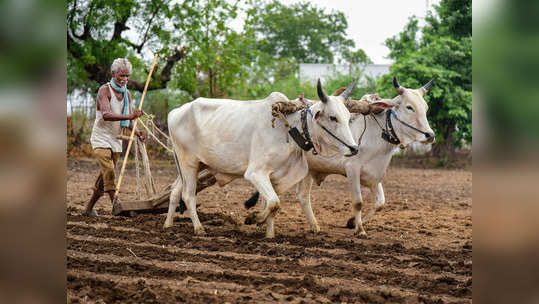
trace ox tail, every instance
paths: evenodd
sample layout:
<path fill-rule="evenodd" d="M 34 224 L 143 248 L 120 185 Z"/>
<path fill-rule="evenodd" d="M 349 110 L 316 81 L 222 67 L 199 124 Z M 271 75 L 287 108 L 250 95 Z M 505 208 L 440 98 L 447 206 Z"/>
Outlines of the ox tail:
<path fill-rule="evenodd" d="M 249 199 L 244 202 L 244 205 L 246 209 L 249 209 L 256 205 L 258 201 L 259 197 L 259 193 L 258 191 L 254 193 Z"/>
<path fill-rule="evenodd" d="M 174 158 L 178 173 L 178 178 L 179 178 L 181 183 L 183 184 L 184 182 L 179 163 L 176 152 L 174 148 L 174 144 L 171 146 L 173 146 Z M 177 211 L 183 214 L 187 209 L 186 205 L 181 195 L 181 191 L 180 194 L 180 199 L 179 206 Z"/>

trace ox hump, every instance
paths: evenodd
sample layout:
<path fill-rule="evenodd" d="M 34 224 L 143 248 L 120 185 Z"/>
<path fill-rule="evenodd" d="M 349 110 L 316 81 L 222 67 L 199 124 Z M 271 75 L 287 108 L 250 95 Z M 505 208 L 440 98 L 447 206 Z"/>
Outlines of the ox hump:
<path fill-rule="evenodd" d="M 290 101 L 289 100 L 283 93 L 277 92 L 272 92 L 266 99 L 272 102 L 286 101 Z"/>

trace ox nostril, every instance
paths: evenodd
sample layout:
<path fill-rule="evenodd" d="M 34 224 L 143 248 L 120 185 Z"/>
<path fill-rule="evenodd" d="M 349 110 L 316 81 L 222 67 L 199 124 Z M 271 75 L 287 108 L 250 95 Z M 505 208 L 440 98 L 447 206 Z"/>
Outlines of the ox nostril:
<path fill-rule="evenodd" d="M 357 146 L 354 146 L 350 147 L 350 150 L 352 155 L 356 155 L 358 152 L 358 148 Z"/>
<path fill-rule="evenodd" d="M 429 133 L 431 132 L 425 134 L 426 140 L 427 143 L 431 143 L 434 142 L 435 136 L 435 134 L 433 133 Z"/>

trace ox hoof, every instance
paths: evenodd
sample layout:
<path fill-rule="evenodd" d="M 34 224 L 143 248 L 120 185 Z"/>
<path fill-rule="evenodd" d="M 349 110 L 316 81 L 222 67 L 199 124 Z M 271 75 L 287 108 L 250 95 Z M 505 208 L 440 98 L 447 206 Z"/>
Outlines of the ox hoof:
<path fill-rule="evenodd" d="M 348 221 L 346 225 L 346 228 L 351 229 L 355 229 L 355 217 L 351 217 Z"/>
<path fill-rule="evenodd" d="M 363 239 L 368 239 L 368 237 L 365 231 L 356 231 L 355 234 L 358 238 Z"/>
<path fill-rule="evenodd" d="M 311 232 L 314 234 L 318 234 L 320 231 L 320 227 L 317 225 L 313 225 L 315 226 L 311 226 Z"/>
<path fill-rule="evenodd" d="M 266 234 L 265 237 L 267 239 L 274 239 L 275 238 L 275 234 L 273 233 L 269 234 Z"/>
<path fill-rule="evenodd" d="M 256 213 L 252 213 L 248 215 L 245 219 L 244 223 L 247 225 L 252 225 L 257 223 L 256 217 L 257 215 Z"/>
<path fill-rule="evenodd" d="M 163 226 L 164 229 L 170 228 L 174 225 L 173 224 L 172 222 L 168 222 L 166 220 Z"/>
<path fill-rule="evenodd" d="M 203 230 L 205 229 L 201 227 L 197 229 L 196 228 L 194 234 L 197 236 L 205 236 L 206 234 L 205 230 Z"/>

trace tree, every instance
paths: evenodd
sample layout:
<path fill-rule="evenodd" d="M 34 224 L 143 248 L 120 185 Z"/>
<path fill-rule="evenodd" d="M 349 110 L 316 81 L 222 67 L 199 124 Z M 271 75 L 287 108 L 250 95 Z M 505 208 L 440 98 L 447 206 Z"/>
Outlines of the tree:
<path fill-rule="evenodd" d="M 347 20 L 342 12 L 332 12 L 328 13 L 308 3 L 299 3 L 288 6 L 282 4 L 276 0 L 268 3 L 259 1 L 254 3 L 253 7 L 248 10 L 248 17 L 245 25 L 257 34 L 258 40 L 258 50 L 278 58 L 288 57 L 295 58 L 297 63 L 333 63 L 336 55 L 342 54 L 346 50 L 354 47 L 354 41 L 346 38 Z"/>
<path fill-rule="evenodd" d="M 343 59 L 348 63 L 349 67 L 349 76 L 353 76 L 354 67 L 356 67 L 360 64 L 368 64 L 373 62 L 370 59 L 362 49 L 359 49 L 355 51 L 348 50 L 344 50 L 342 53 L 343 55 Z"/>
<path fill-rule="evenodd" d="M 246 31 L 239 33 L 227 26 L 233 19 L 237 18 L 238 10 L 237 2 L 232 4 L 225 0 L 186 0 L 174 10 L 186 12 L 181 22 L 185 25 L 183 36 L 185 40 L 192 45 L 189 56 L 178 72 L 184 76 L 182 87 L 188 91 L 194 96 L 202 96 L 214 97 L 230 95 L 232 90 L 242 85 L 246 78 L 250 63 L 255 58 L 257 53 L 254 44 L 254 36 L 252 32 Z"/>
<path fill-rule="evenodd" d="M 437 135 L 437 140 L 433 147 L 433 153 L 440 155 L 452 151 L 466 142 L 471 144 L 472 136 L 471 130 L 472 90 L 472 72 L 471 0 L 443 0 L 435 8 L 437 15 L 430 13 L 426 19 L 426 24 L 422 29 L 422 40 L 417 42 L 416 35 L 419 29 L 415 18 L 411 19 L 403 32 L 387 40 L 386 44 L 391 51 L 390 58 L 395 59 L 395 63 L 390 68 L 391 74 L 381 78 L 379 82 L 380 92 L 386 95 L 394 95 L 391 78 L 397 76 L 402 85 L 412 88 L 417 88 L 423 85 L 431 78 L 435 78 L 435 85 L 425 98 L 429 106 L 428 118 Z"/>
<path fill-rule="evenodd" d="M 156 52 L 167 57 L 165 66 L 154 74 L 149 90 L 164 88 L 170 79 L 173 65 L 185 57 L 185 49 L 172 49 L 170 45 L 179 40 L 173 38 L 173 28 L 169 25 L 172 19 L 180 17 L 172 15 L 170 8 L 170 1 L 164 0 L 147 0 L 143 1 L 123 0 L 114 1 L 98 0 L 83 1 L 77 0 L 68 0 L 67 9 L 68 93 L 77 88 L 88 91 L 95 91 L 99 84 L 106 82 L 110 79 L 110 65 L 115 58 L 122 57 L 129 57 L 134 66 L 134 74 L 127 87 L 142 92 L 147 71 L 143 72 L 145 65 L 141 60 L 143 54 Z"/>
<path fill-rule="evenodd" d="M 186 91 L 193 97 L 202 95 L 212 97 L 227 95 L 240 82 L 245 80 L 246 74 L 245 70 L 250 66 L 249 61 L 256 52 L 252 32 L 246 31 L 239 34 L 227 26 L 238 14 L 238 1 L 234 2 L 223 0 L 186 0 L 178 3 L 166 0 L 148 0 L 142 1 L 122 0 L 118 1 L 96 0 L 85 1 L 69 0 L 68 5 L 68 93 L 77 87 L 87 91 L 95 91 L 99 85 L 110 79 L 110 65 L 115 58 L 128 57 L 133 64 L 134 70 L 128 88 L 142 92 L 148 70 L 143 58 L 151 58 L 150 54 L 156 52 L 167 59 L 164 68 L 157 67 L 148 90 L 168 88 Z M 182 44 L 182 48 L 174 47 Z"/>
<path fill-rule="evenodd" d="M 417 39 L 417 34 L 419 30 L 418 21 L 416 17 L 412 15 L 409 19 L 407 24 L 402 32 L 395 36 L 387 39 L 385 42 L 386 46 L 390 49 L 390 53 L 387 57 L 394 59 L 405 57 L 410 54 L 418 51 L 419 47 L 419 43 Z"/>

